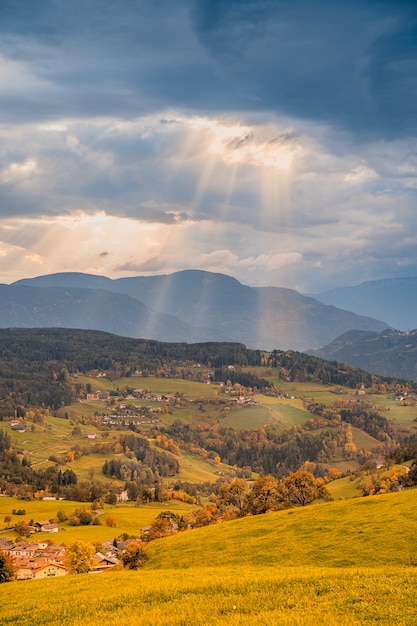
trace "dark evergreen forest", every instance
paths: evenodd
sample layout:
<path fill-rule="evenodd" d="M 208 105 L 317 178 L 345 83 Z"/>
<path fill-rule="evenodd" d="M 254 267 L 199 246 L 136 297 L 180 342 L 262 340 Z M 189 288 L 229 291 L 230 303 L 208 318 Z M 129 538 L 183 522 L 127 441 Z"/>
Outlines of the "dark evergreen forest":
<path fill-rule="evenodd" d="M 23 415 L 27 408 L 47 407 L 53 410 L 70 403 L 79 396 L 80 389 L 69 374 L 105 371 L 109 377 L 131 376 L 140 369 L 144 376 L 153 374 L 169 366 L 197 363 L 215 369 L 215 380 L 232 377 L 234 382 L 263 389 L 271 386 L 270 382 L 241 368 L 265 365 L 279 368 L 283 379 L 298 381 L 313 381 L 325 384 L 342 384 L 353 388 L 363 383 L 367 386 L 380 382 L 391 384 L 405 382 L 376 376 L 353 367 L 292 351 L 274 351 L 270 353 L 248 349 L 241 343 L 165 343 L 152 340 L 126 338 L 99 331 L 70 329 L 49 328 L 45 329 L 0 329 L 0 421 L 4 416 Z M 239 366 L 237 371 L 228 371 L 224 368 L 229 365 Z"/>

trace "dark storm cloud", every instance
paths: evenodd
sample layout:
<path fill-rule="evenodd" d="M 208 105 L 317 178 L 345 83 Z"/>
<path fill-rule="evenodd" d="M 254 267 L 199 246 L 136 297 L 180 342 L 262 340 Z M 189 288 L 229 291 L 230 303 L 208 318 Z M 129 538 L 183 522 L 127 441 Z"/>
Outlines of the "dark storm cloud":
<path fill-rule="evenodd" d="M 198 107 L 212 103 L 222 106 L 228 99 L 205 50 L 197 42 L 191 27 L 186 2 L 171 2 L 160 0 L 154 3 L 123 0 L 117 3 L 104 0 L 78 0 L 68 3 L 51 0 L 23 0 L 17 5 L 13 1 L 5 0 L 0 7 L 0 51 L 4 57 L 26 68 L 39 82 L 28 86 L 24 95 L 12 89 L 2 97 L 3 118 L 14 119 L 22 118 L 41 119 L 50 117 L 116 115 L 130 116 L 171 106 Z"/>
<path fill-rule="evenodd" d="M 266 111 L 330 123 L 362 136 L 393 137 L 416 133 L 415 103 L 417 95 L 417 6 L 414 2 L 383 0 L 340 2 L 321 0 L 312 3 L 305 0 L 176 0 L 138 1 L 74 0 L 70 3 L 53 0 L 3 0 L 0 7 L 0 50 L 6 58 L 25 67 L 38 82 L 27 85 L 25 93 L 11 89 L 2 94 L 1 105 L 3 119 L 55 117 L 64 116 L 137 115 L 147 111 L 175 107 L 200 111 Z"/>
<path fill-rule="evenodd" d="M 313 3 L 304 0 L 280 1 L 263 0 L 255 1 L 206 0 L 195 5 L 195 21 L 200 39 L 237 89 L 251 97 L 260 108 L 335 124 L 359 134 L 391 137 L 417 133 L 415 106 L 417 92 L 417 6 L 416 2 L 370 1 L 335 2 L 331 0 L 320 0 Z"/>

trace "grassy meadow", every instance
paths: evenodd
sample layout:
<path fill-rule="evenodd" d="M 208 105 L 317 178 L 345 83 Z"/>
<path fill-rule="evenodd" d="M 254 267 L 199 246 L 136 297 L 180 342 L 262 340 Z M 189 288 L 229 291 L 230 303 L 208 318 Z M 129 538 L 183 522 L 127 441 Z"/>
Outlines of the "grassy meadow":
<path fill-rule="evenodd" d="M 219 565 L 238 566 L 243 562 L 247 565 L 278 567 L 294 566 L 298 567 L 364 567 L 407 566 L 417 555 L 417 490 L 323 503 L 236 520 L 183 533 L 150 544 L 149 551 L 151 557 L 149 568 L 171 568 L 178 569 Z"/>
<path fill-rule="evenodd" d="M 67 521 L 59 524 L 60 531 L 56 533 L 37 533 L 32 537 L 43 540 L 49 539 L 55 542 L 68 544 L 78 539 L 89 542 L 99 542 L 110 540 L 122 533 L 138 536 L 140 535 L 140 529 L 150 524 L 161 511 L 172 510 L 182 515 L 194 507 L 177 501 L 171 501 L 165 504 L 155 503 L 143 504 L 138 507 L 131 504 L 106 505 L 98 512 L 101 525 L 87 526 L 70 526 Z M 83 503 L 64 500 L 58 501 L 23 501 L 8 497 L 0 497 L 0 528 L 3 529 L 0 535 L 16 540 L 16 532 L 12 530 L 4 530 L 6 526 L 3 521 L 6 516 L 11 516 L 12 520 L 9 525 L 12 526 L 20 521 L 25 520 L 43 521 L 56 518 L 57 511 L 64 511 L 68 517 L 78 508 L 91 507 L 91 503 Z M 104 522 L 109 516 L 114 518 L 116 527 L 108 527 Z M 12 515 L 12 509 L 25 509 L 26 513 L 24 516 Z"/>
<path fill-rule="evenodd" d="M 152 542 L 149 546 L 150 560 L 142 571 L 109 571 L 104 574 L 71 576 L 52 580 L 16 582 L 0 585 L 0 620 L 2 625 L 18 623 L 22 626 L 61 624 L 65 626 L 91 625 L 196 626 L 216 625 L 311 626 L 362 626 L 366 624 L 409 626 L 416 623 L 417 568 L 411 566 L 417 554 L 416 490 L 393 494 L 321 504 L 222 523 Z"/>
<path fill-rule="evenodd" d="M 95 626 L 111 625 L 118 626 L 217 626 L 228 625 L 251 626 L 360 626 L 366 624 L 409 626 L 415 623 L 415 593 L 417 589 L 417 570 L 410 568 L 356 568 L 352 570 L 317 568 L 281 568 L 244 566 L 228 568 L 220 565 L 212 568 L 181 570 L 113 572 L 91 576 L 82 575 L 52 580 L 28 581 L 0 585 L 0 615 L 2 625 L 37 626 L 49 625 L 76 626 L 86 625 Z"/>

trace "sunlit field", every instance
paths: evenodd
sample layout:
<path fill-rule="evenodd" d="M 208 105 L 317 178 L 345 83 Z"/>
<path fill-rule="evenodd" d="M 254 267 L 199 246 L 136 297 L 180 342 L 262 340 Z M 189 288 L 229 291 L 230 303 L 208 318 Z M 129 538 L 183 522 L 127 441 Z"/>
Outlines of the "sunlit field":
<path fill-rule="evenodd" d="M 180 534 L 150 544 L 150 567 L 167 568 L 201 567 L 206 565 L 208 554 L 212 563 L 236 566 L 244 560 L 245 564 L 276 566 L 348 567 L 405 566 L 410 565 L 410 559 L 417 556 L 417 491 L 413 489 L 404 492 L 317 504 L 242 519 L 210 526 Z"/>
<path fill-rule="evenodd" d="M 61 579 L 17 582 L 0 585 L 1 623 L 28 626 L 63 624 L 67 626 L 90 625 L 198 626 L 234 624 L 238 625 L 315 626 L 362 626 L 367 623 L 407 626 L 415 623 L 415 599 L 417 591 L 417 569 L 412 566 L 416 561 L 417 543 L 416 490 L 346 501 L 332 502 L 252 517 L 193 530 L 155 541 L 148 546 L 150 560 L 142 571 L 109 571 L 104 574 L 69 576 Z"/>
<path fill-rule="evenodd" d="M 362 626 L 366 623 L 376 623 L 386 626 L 409 626 L 415 623 L 415 594 L 417 590 L 417 570 L 410 568 L 356 568 L 350 570 L 306 567 L 284 568 L 253 566 L 225 567 L 218 563 L 210 568 L 178 570 L 123 572 L 111 572 L 91 576 L 87 574 L 52 580 L 28 581 L 7 584 L 0 587 L 1 623 L 24 626 L 62 625 L 67 626 L 97 626 L 113 624 L 117 626 L 198 626 L 235 624 L 241 626 Z"/>
<path fill-rule="evenodd" d="M 123 533 L 140 537 L 140 529 L 149 525 L 161 511 L 172 510 L 180 514 L 187 512 L 193 507 L 178 501 L 171 501 L 166 504 L 157 503 L 143 504 L 138 507 L 133 504 L 123 505 L 105 505 L 99 512 L 100 525 L 86 526 L 71 526 L 67 521 L 59 524 L 60 531 L 56 533 L 37 533 L 31 536 L 36 540 L 43 540 L 48 539 L 58 543 L 63 543 L 67 544 L 78 539 L 91 542 L 110 540 Z M 5 529 L 6 525 L 3 521 L 6 516 L 12 516 L 11 526 L 23 520 L 45 521 L 56 518 L 58 511 L 64 511 L 68 517 L 78 508 L 91 508 L 91 503 L 83 503 L 63 500 L 49 501 L 23 501 L 8 497 L 0 497 L 0 528 Z M 2 532 L 1 535 L 16 539 L 16 532 L 12 529 Z M 116 526 L 110 527 L 106 525 L 106 517 L 111 517 L 115 520 Z M 22 509 L 26 511 L 25 515 L 12 515 L 13 509 Z"/>

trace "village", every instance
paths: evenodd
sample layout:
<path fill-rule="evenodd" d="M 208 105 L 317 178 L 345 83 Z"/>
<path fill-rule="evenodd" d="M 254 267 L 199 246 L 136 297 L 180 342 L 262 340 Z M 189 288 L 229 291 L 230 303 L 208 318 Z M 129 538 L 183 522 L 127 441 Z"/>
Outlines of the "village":
<path fill-rule="evenodd" d="M 16 541 L 6 538 L 0 538 L 0 552 L 9 556 L 14 566 L 16 580 L 40 579 L 65 576 L 69 574 L 69 569 L 66 564 L 66 553 L 67 549 L 64 544 L 56 544 L 50 540 Z M 120 557 L 131 543 L 140 543 L 140 539 L 136 538 L 119 539 L 104 541 L 100 546 L 100 550 L 95 553 L 92 566 L 88 573 L 100 573 L 119 565 Z M 34 527 L 40 532 L 58 532 L 58 525 L 46 522 L 35 522 Z"/>

